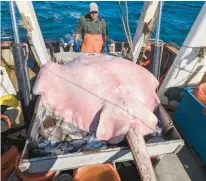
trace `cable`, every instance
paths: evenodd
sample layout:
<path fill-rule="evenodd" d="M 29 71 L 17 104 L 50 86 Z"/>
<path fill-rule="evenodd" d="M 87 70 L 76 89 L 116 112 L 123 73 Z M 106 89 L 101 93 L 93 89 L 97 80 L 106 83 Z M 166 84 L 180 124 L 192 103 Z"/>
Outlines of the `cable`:
<path fill-rule="evenodd" d="M 120 14 L 123 26 L 125 33 L 128 43 L 130 42 L 129 39 L 129 35 L 128 37 L 126 26 L 124 20 L 122 11 L 120 2 L 118 2 Z M 129 45 L 130 45 L 130 44 L 129 43 Z"/>
<path fill-rule="evenodd" d="M 191 48 L 200 48 L 202 46 L 196 47 L 194 47 L 183 45 L 180 47 Z"/>
<path fill-rule="evenodd" d="M 132 49 L 131 50 L 133 55 L 133 51 L 132 40 L 130 30 L 128 18 L 128 10 L 127 1 L 125 1 L 126 17 L 126 21 L 128 34 L 130 40 L 130 44 Z"/>
<path fill-rule="evenodd" d="M 201 72 L 202 71 L 196 71 L 192 72 L 197 64 L 198 62 L 198 60 L 192 68 L 192 70 L 187 70 L 187 68 L 186 70 L 187 66 L 183 67 L 181 67 L 173 63 L 172 64 L 172 65 L 180 70 L 183 70 L 189 73 L 205 73 L 205 71 Z M 203 66 L 204 66 L 204 65 L 203 64 Z"/>
<path fill-rule="evenodd" d="M 123 16 L 123 15 L 120 2 L 118 2 L 119 9 L 120 13 L 120 15 L 122 22 L 124 31 L 129 45 L 132 57 L 132 59 L 134 62 L 133 57 L 133 51 L 130 40 L 127 30 Z"/>

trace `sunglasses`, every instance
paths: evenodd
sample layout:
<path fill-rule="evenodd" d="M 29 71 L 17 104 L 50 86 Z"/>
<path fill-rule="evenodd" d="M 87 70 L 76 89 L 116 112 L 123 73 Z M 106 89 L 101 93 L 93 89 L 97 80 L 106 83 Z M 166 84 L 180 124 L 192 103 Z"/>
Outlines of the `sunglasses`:
<path fill-rule="evenodd" d="M 91 11 L 93 12 L 90 12 L 90 14 L 97 14 L 99 12 L 95 11 Z"/>

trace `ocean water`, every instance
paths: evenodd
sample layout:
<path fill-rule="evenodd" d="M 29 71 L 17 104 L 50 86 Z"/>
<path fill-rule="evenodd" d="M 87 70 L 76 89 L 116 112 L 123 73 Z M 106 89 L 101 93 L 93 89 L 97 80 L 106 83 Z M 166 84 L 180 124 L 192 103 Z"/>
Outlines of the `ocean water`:
<path fill-rule="evenodd" d="M 88 6 L 90 2 L 86 1 L 77 2 L 65 1 L 34 1 L 33 4 L 42 32 L 44 39 L 60 40 L 64 40 L 64 42 L 68 42 L 72 41 L 76 26 L 78 18 L 88 12 Z M 176 2 L 166 1 L 163 7 L 160 36 L 160 40 L 161 39 L 166 42 L 170 42 L 175 44 L 181 46 L 194 22 L 204 3 L 203 1 L 185 2 L 178 1 Z M 117 40 L 126 40 L 122 24 L 119 13 L 118 5 L 117 1 L 98 1 L 97 3 L 99 6 L 100 15 L 106 20 L 108 26 L 108 30 L 110 39 Z M 1 40 L 9 40 L 13 39 L 13 34 L 9 6 L 9 2 L 1 2 Z M 143 2 L 137 1 L 128 1 L 129 16 L 129 20 L 130 30 L 133 38 L 135 32 L 139 17 L 143 6 Z M 20 35 L 22 42 L 25 38 L 25 32 L 22 27 L 19 12 L 16 8 L 17 19 Z M 123 10 L 124 12 L 124 2 L 121 2 Z"/>

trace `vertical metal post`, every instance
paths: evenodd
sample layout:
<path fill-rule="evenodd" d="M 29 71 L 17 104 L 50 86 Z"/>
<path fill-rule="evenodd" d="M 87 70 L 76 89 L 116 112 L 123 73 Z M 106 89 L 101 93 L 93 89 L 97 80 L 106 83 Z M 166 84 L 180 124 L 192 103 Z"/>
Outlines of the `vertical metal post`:
<path fill-rule="evenodd" d="M 24 122 L 27 130 L 28 130 L 30 123 L 32 114 L 31 105 L 31 97 L 32 99 L 30 92 L 30 79 L 29 79 L 27 63 L 28 57 L 28 49 L 27 44 L 23 43 L 20 42 L 19 34 L 16 19 L 15 8 L 14 3 L 12 0 L 10 3 L 9 1 L 11 17 L 12 21 L 14 37 L 15 41 L 12 46 L 14 59 L 15 61 L 15 73 L 17 78 L 18 88 L 18 93 L 21 103 L 22 110 L 24 117 Z"/>
<path fill-rule="evenodd" d="M 162 1 L 160 1 L 158 7 L 159 5 L 158 10 L 158 19 L 156 33 L 156 38 L 155 41 L 156 39 L 155 43 L 156 45 L 159 44 L 160 29 L 161 22 L 162 10 Z"/>
<path fill-rule="evenodd" d="M 16 16 L 15 11 L 14 1 L 10 1 L 9 3 L 11 16 L 12 20 L 12 24 L 13 30 L 14 35 L 15 43 L 20 43 L 19 35 L 18 28 L 16 20 Z"/>
<path fill-rule="evenodd" d="M 161 21 L 162 11 L 162 6 L 163 4 L 161 0 L 158 5 L 158 18 L 156 30 L 156 35 L 155 42 L 154 53 L 152 67 L 152 72 L 157 79 L 159 79 L 159 75 L 160 61 L 160 50 L 161 46 L 159 42 L 160 30 Z"/>

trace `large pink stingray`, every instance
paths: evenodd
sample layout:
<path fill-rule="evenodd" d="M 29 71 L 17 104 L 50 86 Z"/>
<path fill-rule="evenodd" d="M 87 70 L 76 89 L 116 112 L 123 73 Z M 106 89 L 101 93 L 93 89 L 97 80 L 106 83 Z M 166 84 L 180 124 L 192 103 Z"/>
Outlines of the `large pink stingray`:
<path fill-rule="evenodd" d="M 75 126 L 82 130 L 94 133 L 96 133 L 97 139 L 109 141 L 112 143 L 116 143 L 122 140 L 130 127 L 137 127 L 144 135 L 153 132 L 157 123 L 157 118 L 152 112 L 159 102 L 159 100 L 154 90 L 158 87 L 158 82 L 154 76 L 147 70 L 125 59 L 101 54 L 85 54 L 67 65 L 60 65 L 53 62 L 49 62 L 42 67 L 39 73 L 37 80 L 33 89 L 33 93 L 37 95 L 41 95 L 43 105 L 48 109 L 54 112 L 54 114 L 63 117 L 64 121 L 72 123 Z"/>

